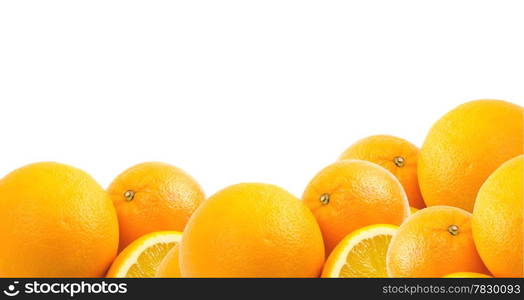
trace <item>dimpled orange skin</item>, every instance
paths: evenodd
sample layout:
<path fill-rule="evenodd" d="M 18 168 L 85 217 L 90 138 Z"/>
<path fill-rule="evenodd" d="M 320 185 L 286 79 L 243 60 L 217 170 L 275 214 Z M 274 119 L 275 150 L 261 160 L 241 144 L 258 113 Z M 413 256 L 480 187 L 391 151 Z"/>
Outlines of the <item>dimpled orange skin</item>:
<path fill-rule="evenodd" d="M 133 166 L 117 176 L 108 188 L 108 192 L 116 208 L 118 216 L 120 229 L 120 251 L 139 237 L 152 232 L 171 230 L 182 232 L 191 215 L 205 198 L 204 192 L 200 186 L 191 176 L 180 169 L 165 163 L 155 162 L 147 162 Z M 133 193 L 132 200 L 125 195 L 129 190 Z"/>
<path fill-rule="evenodd" d="M 389 277 L 442 277 L 448 274 L 459 272 L 472 272 L 484 274 L 489 274 L 481 260 L 476 250 L 471 231 L 471 214 L 465 210 L 448 206 L 434 206 L 419 211 L 413 215 L 400 226 L 396 234 L 392 239 L 388 249 L 386 261 Z M 456 225 L 456 235 L 452 235 L 450 226 Z"/>
<path fill-rule="evenodd" d="M 273 185 L 257 183 L 242 183 L 225 188 L 206 200 L 191 218 L 184 232 L 180 247 L 180 263 L 182 277 L 319 277 L 324 260 L 324 247 L 320 230 L 312 214 L 302 202 L 283 189 Z"/>
<path fill-rule="evenodd" d="M 394 136 L 384 135 L 374 135 L 362 139 L 358 141 L 345 150 L 339 158 L 339 160 L 350 159 L 357 159 L 369 161 L 377 164 L 389 170 L 392 174 L 396 176 L 404 188 L 411 206 L 419 209 L 425 207 L 419 187 L 417 173 L 417 166 L 419 151 L 418 147 L 403 139 Z"/>
<path fill-rule="evenodd" d="M 497 100 L 478 100 L 463 104 L 449 112 L 434 124 L 427 136 L 421 149 L 418 166 L 419 183 L 424 200 L 427 206 L 444 205 L 459 207 L 472 212 L 477 193 L 480 187 L 490 174 L 504 162 L 524 152 L 524 111 L 522 107 L 508 102 Z"/>
<path fill-rule="evenodd" d="M 400 182 L 387 170 L 371 162 L 359 160 L 342 160 L 330 165 L 319 172 L 311 181 L 306 188 L 302 197 L 303 201 L 311 210 L 315 216 L 322 231 L 327 254 L 329 254 L 342 239 L 353 231 L 372 224 L 388 224 L 399 225 L 410 215 L 409 203 Z M 320 199 L 324 194 L 329 196 L 329 203 L 323 204 Z"/>
<path fill-rule="evenodd" d="M 102 277 L 117 253 L 118 241 L 118 224 L 115 210 L 106 192 L 94 179 L 84 172 L 71 166 L 50 162 L 42 162 L 28 165 L 12 172 L 0 181 L 0 277 Z"/>
<path fill-rule="evenodd" d="M 524 156 L 520 155 L 503 164 L 488 178 L 479 191 L 473 213 L 473 235 L 479 254 L 492 274 L 497 277 L 523 277 L 524 264 L 523 259 L 524 254 L 523 243 L 524 234 L 523 230 L 524 174 Z"/>

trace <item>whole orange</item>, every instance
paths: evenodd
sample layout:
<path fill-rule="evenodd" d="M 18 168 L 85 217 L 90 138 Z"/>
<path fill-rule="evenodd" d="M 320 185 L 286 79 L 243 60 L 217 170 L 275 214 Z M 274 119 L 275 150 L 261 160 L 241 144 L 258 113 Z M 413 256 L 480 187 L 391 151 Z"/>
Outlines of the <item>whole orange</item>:
<path fill-rule="evenodd" d="M 106 192 L 94 179 L 84 172 L 71 166 L 50 162 L 42 162 L 28 165 L 12 172 L 0 181 L 0 277 L 102 277 L 117 253 L 118 241 L 118 225 L 115 210 Z"/>
<path fill-rule="evenodd" d="M 419 188 L 417 173 L 417 166 L 419 150 L 415 145 L 403 139 L 394 136 L 384 135 L 374 135 L 362 139 L 358 141 L 345 150 L 339 158 L 339 160 L 350 159 L 357 159 L 369 161 L 377 164 L 389 170 L 392 174 L 396 176 L 404 188 L 411 206 L 419 209 L 425 207 Z"/>
<path fill-rule="evenodd" d="M 117 210 L 120 230 L 120 251 L 139 237 L 152 232 L 172 230 L 177 231 L 183 231 L 186 224 L 192 214 L 205 198 L 204 192 L 200 186 L 191 176 L 180 169 L 165 163 L 155 162 L 148 162 L 133 166 L 117 176 L 108 188 L 108 192 Z"/>
<path fill-rule="evenodd" d="M 472 212 L 477 193 L 480 187 L 489 175 L 505 161 L 524 152 L 524 108 L 508 102 L 497 100 L 478 100 L 463 104 L 449 112 L 434 124 L 427 136 L 421 149 L 418 167 L 418 174 L 421 191 L 426 205 L 446 205 L 458 207 Z"/>
<path fill-rule="evenodd" d="M 324 247 L 319 227 L 309 209 L 298 199 L 281 188 L 273 185 L 256 183 L 244 183 L 228 187 L 218 192 L 203 203 L 192 216 L 185 229 L 180 247 L 180 264 L 182 277 L 314 277 L 319 276 L 324 260 Z"/>
<path fill-rule="evenodd" d="M 492 174 L 488 178 L 479 190 L 475 204 L 473 215 L 473 235 L 476 246 L 482 259 L 492 274 L 498 277 L 522 277 L 524 273 L 523 225 L 524 179 L 524 155 L 520 155 L 503 164 Z"/>
<path fill-rule="evenodd" d="M 405 193 L 399 181 L 387 170 L 371 162 L 359 160 L 342 160 L 330 165 L 322 170 L 310 181 L 303 194 L 302 198 L 304 202 L 311 210 L 315 216 L 321 228 L 326 248 L 326 253 L 330 253 L 343 238 L 353 231 L 362 227 L 374 224 L 387 224 L 400 225 L 410 214 L 409 204 Z"/>
<path fill-rule="evenodd" d="M 455 207 L 445 206 L 434 206 L 418 211 L 402 224 L 391 241 L 388 250 L 386 260 L 389 277 L 441 277 L 451 273 L 462 272 L 473 272 L 487 274 L 487 270 L 483 264 L 475 248 L 471 230 L 471 213 Z"/>

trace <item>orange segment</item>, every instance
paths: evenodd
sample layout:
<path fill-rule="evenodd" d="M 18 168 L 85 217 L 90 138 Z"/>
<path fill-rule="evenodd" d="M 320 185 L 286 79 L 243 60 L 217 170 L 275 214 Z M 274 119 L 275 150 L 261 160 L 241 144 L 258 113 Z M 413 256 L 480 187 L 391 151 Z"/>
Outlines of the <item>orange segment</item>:
<path fill-rule="evenodd" d="M 171 249 L 179 243 L 182 237 L 181 232 L 171 231 L 162 231 L 148 234 L 138 239 L 132 243 L 121 252 L 116 259 L 107 274 L 107 277 L 115 277 L 120 278 L 124 277 L 131 278 L 150 278 L 155 276 L 162 261 Z"/>
<path fill-rule="evenodd" d="M 331 254 L 326 262 L 322 273 L 322 277 L 332 277 L 336 278 L 343 277 L 347 278 L 352 277 L 365 277 L 369 278 L 376 277 L 387 277 L 386 264 L 386 255 L 389 244 L 398 227 L 393 225 L 381 224 L 377 224 L 362 228 L 351 233 L 340 242 Z"/>

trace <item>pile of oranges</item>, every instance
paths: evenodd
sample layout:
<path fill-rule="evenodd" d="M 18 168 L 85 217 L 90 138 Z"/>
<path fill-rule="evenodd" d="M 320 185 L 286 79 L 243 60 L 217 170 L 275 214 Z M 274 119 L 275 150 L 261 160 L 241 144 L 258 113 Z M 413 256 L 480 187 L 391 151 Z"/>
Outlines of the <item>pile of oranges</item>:
<path fill-rule="evenodd" d="M 34 163 L 13 171 L 0 181 L 0 277 L 336 277 L 523 277 L 524 143 L 524 109 L 518 105 L 498 100 L 477 100 L 460 105 L 446 114 L 433 125 L 420 149 L 406 140 L 394 136 L 377 135 L 364 138 L 351 145 L 336 161 L 318 172 L 307 185 L 301 199 L 274 185 L 258 183 L 242 183 L 227 187 L 207 198 L 199 184 L 183 170 L 164 163 L 142 163 L 122 172 L 105 190 L 87 173 L 73 167 L 53 162 Z"/>

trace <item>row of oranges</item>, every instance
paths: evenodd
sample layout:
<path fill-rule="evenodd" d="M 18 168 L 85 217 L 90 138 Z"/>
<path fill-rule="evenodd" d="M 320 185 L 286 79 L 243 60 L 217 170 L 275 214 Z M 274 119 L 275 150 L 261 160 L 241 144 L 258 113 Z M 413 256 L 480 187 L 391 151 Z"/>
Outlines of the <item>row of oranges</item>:
<path fill-rule="evenodd" d="M 124 277 L 182 276 L 193 277 L 315 277 L 321 275 L 328 277 L 434 277 L 459 272 L 473 272 L 498 276 L 523 276 L 522 252 L 523 168 L 524 156 L 523 107 L 506 102 L 494 100 L 478 100 L 461 105 L 448 113 L 432 127 L 421 149 L 402 139 L 390 136 L 373 136 L 360 140 L 345 151 L 337 161 L 319 172 L 306 187 L 301 201 L 281 188 L 272 185 L 252 183 L 233 185 L 206 199 L 200 185 L 184 171 L 165 163 L 145 163 L 132 167 L 118 176 L 106 191 L 82 170 L 56 163 L 37 163 L 13 171 L 0 181 L 0 276 L 35 277 L 97 277 L 101 276 Z"/>

